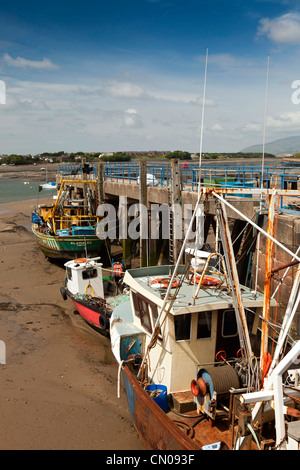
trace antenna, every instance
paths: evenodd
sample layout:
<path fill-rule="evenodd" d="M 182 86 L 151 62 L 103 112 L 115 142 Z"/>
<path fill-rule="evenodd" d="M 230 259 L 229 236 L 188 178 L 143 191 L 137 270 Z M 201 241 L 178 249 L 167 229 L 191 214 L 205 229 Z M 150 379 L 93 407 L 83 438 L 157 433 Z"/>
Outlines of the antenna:
<path fill-rule="evenodd" d="M 202 153 L 203 140 L 204 118 L 205 103 L 206 91 L 207 69 L 208 57 L 208 49 L 207 47 L 206 54 L 205 66 L 204 83 L 203 93 L 202 112 L 201 126 L 200 141 L 199 164 L 199 170 L 198 193 L 198 201 L 200 197 L 201 177 Z M 196 280 L 197 252 L 199 241 L 199 234 L 200 214 L 197 218 L 198 212 L 203 213 L 201 206 L 200 205 L 198 210 L 197 208 L 196 221 L 196 233 L 195 246 L 194 257 L 195 261 L 194 270 L 194 299 L 193 301 L 195 305 Z"/>
<path fill-rule="evenodd" d="M 205 102 L 206 90 L 206 84 L 207 70 L 208 54 L 208 50 L 207 48 L 206 55 L 205 69 L 204 82 L 203 96 L 202 111 L 201 127 L 200 142 L 199 162 L 199 174 L 198 193 L 198 198 L 200 193 L 201 177 L 201 171 L 202 155 L 203 137 L 204 117 Z"/>
<path fill-rule="evenodd" d="M 262 162 L 262 166 L 261 183 L 261 188 L 263 188 L 263 178 L 264 168 L 265 150 L 265 146 L 266 128 L 267 108 L 268 87 L 269 69 L 269 62 L 270 54 L 268 54 L 267 69 L 266 87 L 265 102 L 265 106 L 264 123 L 263 142 Z"/>
<path fill-rule="evenodd" d="M 267 110 L 268 87 L 269 73 L 269 62 L 270 54 L 268 54 L 267 67 L 266 87 L 265 100 L 264 124 L 263 137 L 263 143 L 262 160 L 261 181 L 261 189 L 263 189 L 264 171 L 265 149 L 266 128 Z M 260 232 L 258 233 L 257 244 L 257 252 L 256 271 L 255 288 L 255 292 L 257 291 L 258 275 L 258 260 L 259 256 L 260 238 Z M 261 214 L 262 206 L 262 193 L 260 196 L 260 212 Z"/>

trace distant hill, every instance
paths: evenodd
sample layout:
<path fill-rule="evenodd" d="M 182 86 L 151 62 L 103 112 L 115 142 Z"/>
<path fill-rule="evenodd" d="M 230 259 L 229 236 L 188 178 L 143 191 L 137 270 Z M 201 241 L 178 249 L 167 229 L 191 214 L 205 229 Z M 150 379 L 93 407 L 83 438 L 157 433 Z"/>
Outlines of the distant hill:
<path fill-rule="evenodd" d="M 265 152 L 270 153 L 275 155 L 284 154 L 291 154 L 300 153 L 300 136 L 294 136 L 286 138 L 280 139 L 265 144 Z M 263 148 L 262 144 L 251 146 L 240 151 L 245 153 L 252 152 L 262 152 Z"/>

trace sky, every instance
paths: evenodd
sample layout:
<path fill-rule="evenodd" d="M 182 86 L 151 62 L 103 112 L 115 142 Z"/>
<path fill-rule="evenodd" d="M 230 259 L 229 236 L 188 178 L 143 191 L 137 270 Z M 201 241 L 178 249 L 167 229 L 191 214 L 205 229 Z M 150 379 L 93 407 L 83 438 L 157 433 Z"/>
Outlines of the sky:
<path fill-rule="evenodd" d="M 300 134 L 300 0 L 215 0 L 211 3 L 206 0 L 101 0 L 50 0 L 0 0 L 0 154 L 32 154 L 61 151 L 70 152 L 162 151 L 217 152 L 237 152 L 249 146 Z M 205 61 L 208 56 L 205 83 Z"/>

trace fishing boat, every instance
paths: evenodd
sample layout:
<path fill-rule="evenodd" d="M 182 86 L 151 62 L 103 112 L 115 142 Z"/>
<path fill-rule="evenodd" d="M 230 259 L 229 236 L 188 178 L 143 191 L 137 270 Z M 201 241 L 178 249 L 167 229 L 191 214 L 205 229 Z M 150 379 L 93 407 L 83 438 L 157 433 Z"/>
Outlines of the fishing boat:
<path fill-rule="evenodd" d="M 39 190 L 48 189 L 55 190 L 57 187 L 55 182 L 51 182 L 47 181 L 44 183 L 39 185 Z"/>
<path fill-rule="evenodd" d="M 277 303 L 270 296 L 270 277 L 267 271 L 272 250 L 267 248 L 265 292 L 261 293 L 241 285 L 239 281 L 226 210 L 227 203 L 221 190 L 199 189 L 199 197 L 189 228 L 191 228 L 202 197 L 212 197 L 216 202 L 217 233 L 215 243 L 210 250 L 189 252 L 185 262 L 187 234 L 175 265 L 129 269 L 124 275 L 124 283 L 130 290 L 130 299 L 114 308 L 110 321 L 111 349 L 119 366 L 118 379 L 118 394 L 120 398 L 121 378 L 123 378 L 128 404 L 133 422 L 146 449 L 165 450 L 276 449 L 299 448 L 300 434 L 300 385 L 299 375 L 300 341 L 296 341 L 288 347 L 287 332 L 300 299 L 300 273 L 291 294 L 292 307 L 288 305 L 287 314 L 280 331 L 274 355 L 269 356 L 269 311 Z M 256 226 L 259 233 L 267 237 L 267 244 L 277 242 L 271 234 Z M 232 189 L 239 196 L 245 195 L 249 190 Z M 259 192 L 270 197 L 272 190 L 263 190 Z"/>
<path fill-rule="evenodd" d="M 48 167 L 42 170 L 45 170 L 46 172 L 46 181 L 43 183 L 39 184 L 39 192 L 43 190 L 43 189 L 48 190 L 55 190 L 57 189 L 57 185 L 56 182 L 48 181 Z"/>
<path fill-rule="evenodd" d="M 70 260 L 89 256 L 94 257 L 99 255 L 102 241 L 96 234 L 96 228 L 99 218 L 96 214 L 98 203 L 98 198 L 97 183 L 96 179 L 88 178 L 88 175 L 84 172 L 62 178 L 58 185 L 59 189 L 54 203 L 48 204 L 39 204 L 32 216 L 32 229 L 37 241 L 39 247 L 47 258 L 54 259 L 65 259 Z"/>
<path fill-rule="evenodd" d="M 71 299 L 74 305 L 76 310 L 87 323 L 95 329 L 103 333 L 109 333 L 109 321 L 113 307 L 119 301 L 117 295 L 119 292 L 118 288 L 122 275 L 117 271 L 118 265 L 116 264 L 114 271 L 104 274 L 103 276 L 103 265 L 99 262 L 100 257 L 94 258 L 85 258 L 72 260 L 65 263 L 66 275 L 64 283 L 60 290 L 64 300 Z M 125 298 L 120 291 L 121 299 L 127 298 L 125 293 Z"/>

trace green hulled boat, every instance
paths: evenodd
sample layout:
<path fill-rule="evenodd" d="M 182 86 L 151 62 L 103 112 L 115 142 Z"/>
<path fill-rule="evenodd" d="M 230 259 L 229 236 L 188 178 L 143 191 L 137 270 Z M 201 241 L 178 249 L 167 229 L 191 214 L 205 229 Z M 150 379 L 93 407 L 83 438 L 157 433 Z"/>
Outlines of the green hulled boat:
<path fill-rule="evenodd" d="M 95 255 L 99 254 L 102 242 L 96 235 L 83 235 L 85 234 L 63 236 L 57 235 L 53 235 L 42 232 L 34 223 L 32 229 L 37 241 L 39 247 L 46 257 L 58 259 L 70 259 L 95 256 Z"/>
<path fill-rule="evenodd" d="M 98 256 L 102 245 L 102 240 L 97 237 L 96 230 L 99 218 L 96 214 L 98 204 L 97 187 L 97 181 L 91 177 L 91 175 L 83 174 L 82 176 L 74 175 L 68 176 L 68 179 L 62 179 L 58 184 L 58 193 L 54 204 L 39 204 L 32 216 L 32 229 L 37 241 L 39 247 L 47 258 L 62 259 L 70 259 L 86 257 L 93 257 Z"/>

